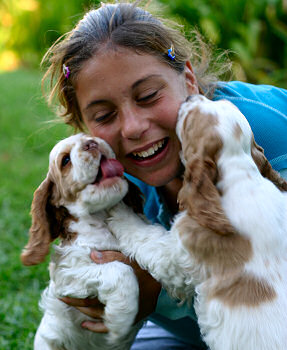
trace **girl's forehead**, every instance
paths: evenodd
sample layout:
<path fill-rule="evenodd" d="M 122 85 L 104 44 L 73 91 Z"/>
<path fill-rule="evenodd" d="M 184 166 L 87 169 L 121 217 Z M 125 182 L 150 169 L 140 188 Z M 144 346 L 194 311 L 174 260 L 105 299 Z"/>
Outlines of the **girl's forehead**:
<path fill-rule="evenodd" d="M 79 73 L 78 78 L 76 83 L 78 87 L 82 84 L 87 84 L 87 82 L 92 80 L 103 83 L 107 82 L 110 83 L 111 81 L 119 84 L 119 86 L 125 82 L 132 84 L 136 83 L 136 81 L 144 78 L 149 75 L 154 76 L 166 76 L 170 74 L 177 74 L 174 69 L 170 68 L 167 64 L 163 62 L 156 56 L 126 48 L 117 48 L 115 49 L 108 49 L 98 50 L 95 55 L 84 63 Z"/>
<path fill-rule="evenodd" d="M 100 47 L 92 58 L 94 60 L 98 60 L 105 64 L 106 60 L 112 60 L 125 62 L 126 61 L 130 63 L 131 61 L 136 60 L 135 62 L 136 64 L 138 60 L 143 61 L 160 61 L 158 57 L 156 55 L 147 53 L 146 52 L 130 48 L 123 47 L 119 46 L 113 46 L 109 47 L 108 45 Z"/>

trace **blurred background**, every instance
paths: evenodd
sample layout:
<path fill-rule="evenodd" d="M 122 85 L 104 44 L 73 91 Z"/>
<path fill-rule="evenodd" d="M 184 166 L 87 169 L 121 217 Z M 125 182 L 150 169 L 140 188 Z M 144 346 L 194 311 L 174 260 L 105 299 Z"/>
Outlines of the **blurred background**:
<path fill-rule="evenodd" d="M 22 249 L 27 241 L 31 219 L 29 215 L 33 193 L 46 175 L 48 164 L 48 155 L 55 142 L 72 132 L 65 126 L 51 121 L 56 117 L 54 111 L 48 108 L 41 91 L 41 76 L 40 62 L 45 52 L 57 38 L 72 28 L 88 9 L 99 4 L 90 0 L 0 0 L 0 350 L 31 350 L 35 332 L 41 318 L 38 302 L 42 291 L 48 283 L 48 260 L 40 266 L 22 267 L 19 257 Z M 231 50 L 229 57 L 234 61 L 232 78 L 259 84 L 271 84 L 287 88 L 287 0 L 153 0 L 152 3 L 161 5 L 161 15 L 177 20 L 185 26 L 186 35 L 194 25 L 214 47 Z"/>
<path fill-rule="evenodd" d="M 209 42 L 220 48 L 233 50 L 231 57 L 234 61 L 234 78 L 251 82 L 273 84 L 286 87 L 287 65 L 287 0 L 154 0 L 153 3 L 157 2 L 164 5 L 163 10 L 164 14 L 174 18 L 187 27 L 196 26 Z M 71 29 L 74 24 L 80 19 L 85 11 L 99 2 L 88 0 L 71 0 L 67 1 L 51 0 L 0 0 L 0 17 L 1 21 L 0 34 L 0 71 L 13 70 L 21 67 L 32 68 L 38 68 L 41 58 L 48 47 L 62 34 Z"/>

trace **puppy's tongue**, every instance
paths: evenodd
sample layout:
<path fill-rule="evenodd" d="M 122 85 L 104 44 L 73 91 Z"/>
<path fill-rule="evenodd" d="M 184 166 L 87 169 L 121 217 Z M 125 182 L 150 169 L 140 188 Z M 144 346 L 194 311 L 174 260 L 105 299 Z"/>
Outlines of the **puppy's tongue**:
<path fill-rule="evenodd" d="M 115 159 L 107 159 L 103 157 L 100 164 L 101 168 L 102 174 L 103 179 L 114 177 L 116 176 L 121 177 L 123 176 L 124 170 L 124 169 L 121 163 Z"/>

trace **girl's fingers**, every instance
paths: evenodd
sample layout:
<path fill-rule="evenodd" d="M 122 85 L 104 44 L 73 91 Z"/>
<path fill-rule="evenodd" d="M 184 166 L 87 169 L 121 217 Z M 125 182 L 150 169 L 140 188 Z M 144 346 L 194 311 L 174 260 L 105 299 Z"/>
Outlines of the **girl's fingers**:
<path fill-rule="evenodd" d="M 130 264 L 130 262 L 129 258 L 124 255 L 120 252 L 116 251 L 99 251 L 93 250 L 90 255 L 91 258 L 95 263 L 100 264 L 111 262 L 116 260 L 127 264 Z"/>
<path fill-rule="evenodd" d="M 83 307 L 97 307 L 103 309 L 104 307 L 104 305 L 100 303 L 98 299 L 96 298 L 92 298 L 80 299 L 67 297 L 63 297 L 59 299 L 70 306 Z"/>
<path fill-rule="evenodd" d="M 86 315 L 91 317 L 97 319 L 102 322 L 102 319 L 104 311 L 103 308 L 86 307 L 82 307 L 76 306 L 76 310 L 77 308 L 78 310 Z"/>
<path fill-rule="evenodd" d="M 84 321 L 81 326 L 84 328 L 96 333 L 108 333 L 108 329 L 104 324 L 103 322 L 85 321 Z"/>

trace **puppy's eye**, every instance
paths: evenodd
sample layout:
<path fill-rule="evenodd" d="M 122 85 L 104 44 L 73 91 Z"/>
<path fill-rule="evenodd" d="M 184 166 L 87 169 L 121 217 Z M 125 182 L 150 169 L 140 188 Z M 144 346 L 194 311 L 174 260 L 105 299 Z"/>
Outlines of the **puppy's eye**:
<path fill-rule="evenodd" d="M 68 153 L 67 155 L 65 155 L 62 159 L 62 163 L 61 161 L 62 169 L 64 167 L 71 161 L 70 156 Z"/>

